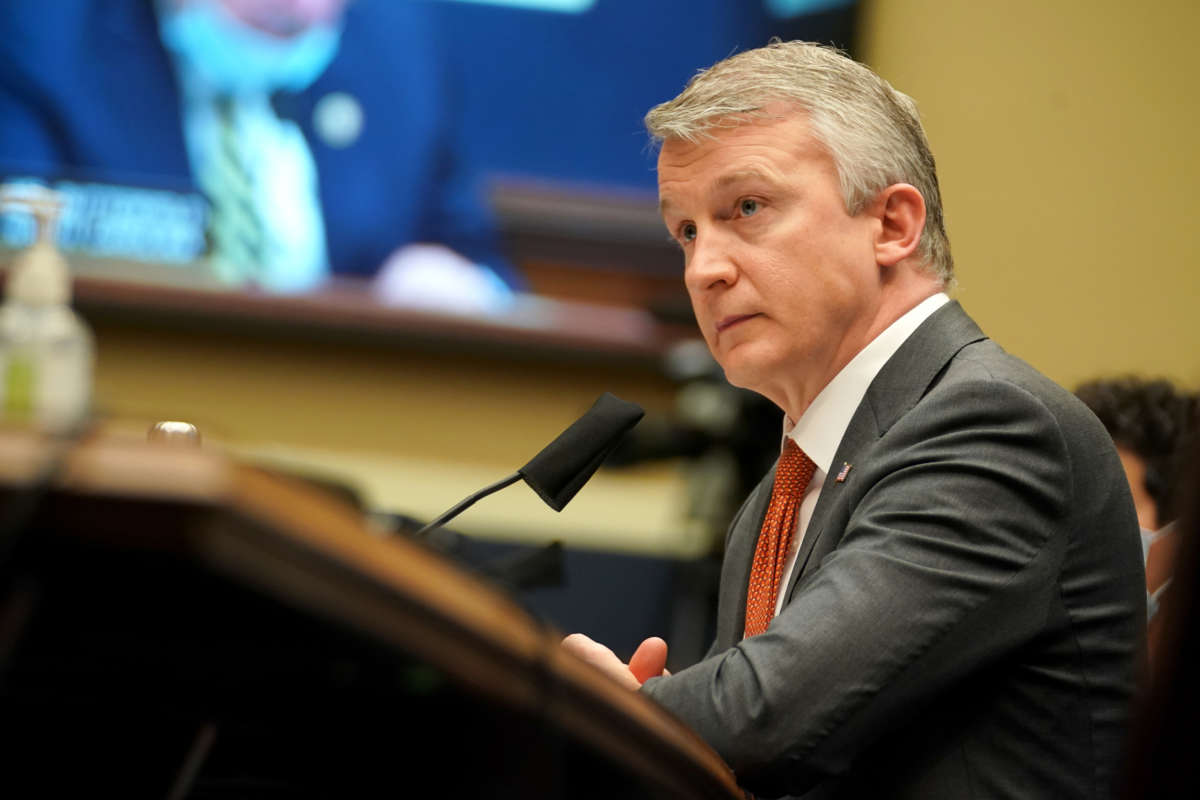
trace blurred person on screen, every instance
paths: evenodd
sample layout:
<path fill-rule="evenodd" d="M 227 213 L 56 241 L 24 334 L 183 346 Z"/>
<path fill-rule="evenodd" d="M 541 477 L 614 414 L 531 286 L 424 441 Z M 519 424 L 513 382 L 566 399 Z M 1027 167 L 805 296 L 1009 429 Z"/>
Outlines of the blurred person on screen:
<path fill-rule="evenodd" d="M 497 253 L 494 233 L 470 159 L 467 134 L 455 126 L 454 79 L 440 50 L 430 9 L 425 3 L 376 0 L 64 0 L 51 11 L 39 0 L 10 0 L 0 21 L 0 165 L 5 176 L 67 177 L 131 185 L 185 185 L 204 194 L 212 204 L 207 234 L 217 275 L 234 284 L 249 283 L 284 292 L 318 287 L 330 274 L 372 276 L 389 301 L 461 305 L 467 311 L 503 306 L 519 279 Z"/>

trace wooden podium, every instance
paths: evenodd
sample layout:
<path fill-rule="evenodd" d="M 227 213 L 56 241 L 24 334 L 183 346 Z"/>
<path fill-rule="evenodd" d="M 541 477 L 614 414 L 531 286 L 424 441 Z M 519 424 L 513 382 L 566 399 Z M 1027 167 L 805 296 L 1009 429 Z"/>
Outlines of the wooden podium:
<path fill-rule="evenodd" d="M 381 537 L 352 509 L 315 489 L 200 448 L 102 436 L 67 445 L 10 430 L 0 433 L 0 761 L 0 792 L 7 796 L 58 796 L 114 792 L 126 797 L 290 797 L 607 798 L 741 798 L 731 772 L 701 740 L 653 703 L 616 685 L 558 648 L 559 633 L 544 629 L 509 599 L 413 541 Z"/>

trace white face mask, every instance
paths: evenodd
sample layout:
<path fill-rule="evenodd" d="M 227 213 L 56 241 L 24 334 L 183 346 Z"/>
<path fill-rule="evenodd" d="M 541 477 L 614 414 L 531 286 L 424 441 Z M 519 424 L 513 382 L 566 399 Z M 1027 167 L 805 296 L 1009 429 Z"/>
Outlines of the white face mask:
<path fill-rule="evenodd" d="M 277 90 L 300 91 L 311 85 L 329 65 L 337 51 L 341 33 L 340 25 L 315 25 L 289 38 L 277 38 L 244 24 L 214 0 L 206 0 L 174 8 L 160 3 L 160 34 L 166 48 L 191 68 L 205 85 L 219 93 L 238 94 L 272 92 Z"/>

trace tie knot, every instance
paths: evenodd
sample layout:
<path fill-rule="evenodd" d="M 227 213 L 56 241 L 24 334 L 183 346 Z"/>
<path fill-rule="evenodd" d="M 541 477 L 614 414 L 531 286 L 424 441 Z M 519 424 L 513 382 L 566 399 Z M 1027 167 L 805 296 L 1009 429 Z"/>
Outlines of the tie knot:
<path fill-rule="evenodd" d="M 815 464 L 790 436 L 786 440 L 777 469 L 777 475 L 792 479 L 797 479 L 806 486 L 815 471 Z"/>

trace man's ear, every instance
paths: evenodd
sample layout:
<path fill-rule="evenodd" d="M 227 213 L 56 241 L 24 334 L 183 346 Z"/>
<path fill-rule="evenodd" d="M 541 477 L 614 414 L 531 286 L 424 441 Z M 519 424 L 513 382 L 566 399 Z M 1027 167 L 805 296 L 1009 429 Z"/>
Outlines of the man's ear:
<path fill-rule="evenodd" d="M 922 195 L 914 186 L 904 183 L 889 185 L 880 193 L 872 207 L 874 213 L 881 223 L 875 242 L 877 263 L 883 266 L 894 266 L 915 252 L 923 232 L 926 218 L 925 204 Z"/>

